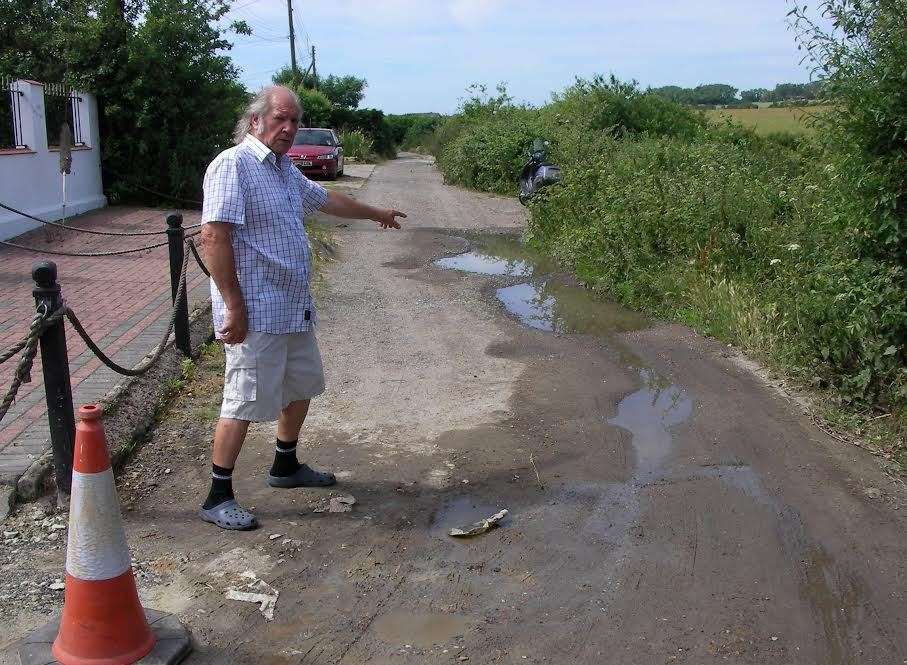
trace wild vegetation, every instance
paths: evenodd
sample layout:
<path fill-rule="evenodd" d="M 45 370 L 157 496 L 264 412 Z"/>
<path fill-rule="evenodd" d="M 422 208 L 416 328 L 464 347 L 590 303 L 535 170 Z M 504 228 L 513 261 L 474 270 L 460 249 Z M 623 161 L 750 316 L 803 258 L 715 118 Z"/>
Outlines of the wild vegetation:
<path fill-rule="evenodd" d="M 827 0 L 824 4 L 844 33 L 825 34 L 801 13 L 794 16 L 807 52 L 812 54 L 836 105 L 816 117 L 817 129 L 811 136 L 761 135 L 736 123 L 711 123 L 704 114 L 612 77 L 578 81 L 540 109 L 515 105 L 502 87 L 491 94 L 481 88 L 435 131 L 437 161 L 449 183 L 512 195 L 529 142 L 542 135 L 551 141 L 551 158 L 563 167 L 564 179 L 532 203 L 527 241 L 552 253 L 587 285 L 634 307 L 687 323 L 708 334 L 733 343 L 828 395 L 837 415 L 866 428 L 887 456 L 907 465 L 902 435 L 907 424 L 907 280 L 907 229 L 907 93 L 899 74 L 907 68 L 907 20 L 895 3 L 870 0 L 856 8 L 846 0 Z M 884 423 L 886 434 L 872 434 Z"/>

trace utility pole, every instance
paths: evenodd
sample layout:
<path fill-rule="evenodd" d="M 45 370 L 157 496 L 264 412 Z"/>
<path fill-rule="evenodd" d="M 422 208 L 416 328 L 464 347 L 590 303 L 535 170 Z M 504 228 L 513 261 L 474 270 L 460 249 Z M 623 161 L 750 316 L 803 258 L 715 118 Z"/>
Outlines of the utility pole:
<path fill-rule="evenodd" d="M 313 44 L 311 47 L 311 62 L 313 81 L 313 89 L 318 89 L 318 81 L 316 65 L 315 47 Z"/>
<path fill-rule="evenodd" d="M 294 75 L 298 75 L 298 71 L 296 59 L 295 42 L 295 36 L 292 5 L 292 0 L 287 0 L 289 31 L 291 61 L 291 65 Z"/>

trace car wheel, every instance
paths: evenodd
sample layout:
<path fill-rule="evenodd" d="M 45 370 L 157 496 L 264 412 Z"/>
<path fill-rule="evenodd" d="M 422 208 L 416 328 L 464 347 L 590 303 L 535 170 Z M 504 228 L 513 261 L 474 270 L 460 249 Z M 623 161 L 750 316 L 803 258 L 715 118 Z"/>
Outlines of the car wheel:
<path fill-rule="evenodd" d="M 339 169 L 337 172 L 337 177 L 342 176 L 344 175 L 344 171 L 345 161 L 342 160 L 340 163 Z"/>

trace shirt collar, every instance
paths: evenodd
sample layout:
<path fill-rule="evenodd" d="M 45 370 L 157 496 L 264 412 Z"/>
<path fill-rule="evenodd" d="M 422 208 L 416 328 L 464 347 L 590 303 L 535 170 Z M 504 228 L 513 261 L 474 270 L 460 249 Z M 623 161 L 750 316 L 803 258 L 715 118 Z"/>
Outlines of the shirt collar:
<path fill-rule="evenodd" d="M 282 158 L 278 158 L 276 154 L 267 146 L 250 133 L 246 135 L 243 143 L 249 147 L 260 163 L 268 161 L 279 170 L 288 160 L 287 156 L 283 154 Z"/>

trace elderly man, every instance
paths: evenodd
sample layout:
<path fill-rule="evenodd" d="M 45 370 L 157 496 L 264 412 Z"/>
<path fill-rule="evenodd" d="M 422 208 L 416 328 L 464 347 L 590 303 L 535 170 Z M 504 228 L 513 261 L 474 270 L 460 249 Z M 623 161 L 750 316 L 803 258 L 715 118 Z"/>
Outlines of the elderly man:
<path fill-rule="evenodd" d="M 226 529 L 250 529 L 258 526 L 254 515 L 234 500 L 231 475 L 250 423 L 277 420 L 276 453 L 268 478 L 269 485 L 280 488 L 321 487 L 336 483 L 332 473 L 317 471 L 297 461 L 296 444 L 312 398 L 325 390 L 322 363 L 314 332 L 316 316 L 309 285 L 312 258 L 302 219 L 317 210 L 345 218 L 374 220 L 383 228 L 401 228 L 396 218 L 407 216 L 395 210 L 370 207 L 310 181 L 293 166 L 286 154 L 296 135 L 302 110 L 297 96 L 288 88 L 273 86 L 261 90 L 238 123 L 234 137 L 237 145 L 217 155 L 205 173 L 202 237 L 212 278 L 211 295 L 216 336 L 225 342 L 226 364 L 222 408 L 214 436 L 211 490 L 200 511 L 201 519 Z"/>

